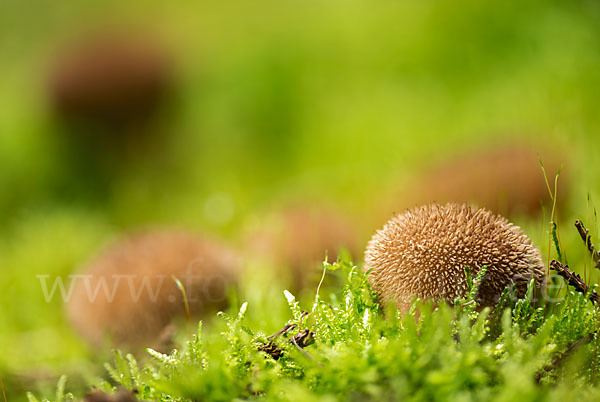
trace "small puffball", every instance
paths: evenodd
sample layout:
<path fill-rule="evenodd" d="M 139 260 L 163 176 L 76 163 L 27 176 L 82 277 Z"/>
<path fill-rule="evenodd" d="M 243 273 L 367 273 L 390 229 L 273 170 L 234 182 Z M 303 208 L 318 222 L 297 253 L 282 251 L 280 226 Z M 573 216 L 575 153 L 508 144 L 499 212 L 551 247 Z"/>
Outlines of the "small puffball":
<path fill-rule="evenodd" d="M 102 128 L 103 138 L 108 144 L 120 144 L 125 140 L 124 129 L 137 128 L 159 112 L 160 107 L 174 87 L 172 61 L 166 50 L 161 47 L 150 32 L 135 32 L 130 29 L 104 29 L 90 34 L 84 34 L 74 43 L 66 46 L 57 53 L 48 77 L 48 93 L 50 104 L 55 114 L 63 121 L 83 125 L 81 136 L 91 136 L 90 132 Z M 129 130 L 128 135 L 137 130 Z"/>
<path fill-rule="evenodd" d="M 556 172 L 560 169 L 562 161 L 555 152 L 540 152 L 515 143 L 490 147 L 477 148 L 467 153 L 453 156 L 430 167 L 416 176 L 414 181 L 405 192 L 411 195 L 415 201 L 412 205 L 435 201 L 439 203 L 453 202 L 473 204 L 507 216 L 518 214 L 537 217 L 544 203 L 548 209 L 552 204 L 540 164 L 540 158 L 544 164 L 548 180 L 553 183 Z M 560 188 L 558 192 L 560 206 L 565 201 L 568 189 L 568 181 L 563 171 L 559 184 Z"/>
<path fill-rule="evenodd" d="M 540 164 L 542 160 L 546 172 L 547 178 L 554 191 L 554 177 L 563 164 L 569 160 L 567 152 L 558 153 L 554 151 L 513 141 L 483 146 L 476 146 L 467 151 L 452 152 L 441 159 L 426 163 L 422 168 L 414 170 L 402 168 L 403 176 L 402 185 L 392 184 L 388 193 L 379 198 L 373 208 L 368 223 L 371 228 L 376 227 L 382 219 L 387 219 L 391 214 L 409 207 L 435 202 L 442 204 L 449 202 L 464 203 L 488 209 L 493 212 L 508 217 L 525 216 L 537 219 L 545 208 L 546 214 L 550 213 L 552 202 Z M 557 202 L 557 213 L 565 209 L 568 198 L 570 183 L 568 170 L 562 169 L 558 183 Z"/>
<path fill-rule="evenodd" d="M 415 208 L 393 217 L 370 239 L 365 252 L 365 271 L 370 271 L 367 278 L 382 304 L 395 301 L 401 310 L 407 311 L 415 298 L 452 301 L 456 298 L 465 296 L 467 289 L 465 267 L 469 268 L 474 277 L 483 265 L 488 268 L 479 289 L 479 301 L 481 306 L 494 306 L 508 284 L 515 282 L 518 297 L 523 297 L 531 278 L 535 278 L 536 286 L 541 287 L 546 274 L 540 253 L 519 227 L 485 209 L 478 209 L 462 204 L 449 203 L 445 205 L 433 204 Z"/>
<path fill-rule="evenodd" d="M 282 278 L 291 280 L 291 291 L 298 291 L 309 286 L 316 286 L 322 273 L 322 262 L 327 254 L 329 263 L 335 262 L 341 250 L 347 250 L 351 255 L 355 255 L 357 240 L 356 230 L 346 217 L 339 212 L 322 206 L 314 207 L 300 204 L 286 207 L 263 217 L 259 224 L 247 231 L 245 238 L 245 253 L 251 259 L 265 261 L 270 265 L 279 270 Z"/>
<path fill-rule="evenodd" d="M 80 274 L 73 277 L 73 293 L 67 307 L 68 316 L 80 333 L 94 345 L 101 345 L 107 338 L 118 345 L 139 346 L 148 346 L 160 336 L 161 332 L 177 316 L 185 315 L 185 306 L 182 293 L 172 277 L 179 279 L 184 287 L 187 295 L 191 315 L 200 318 L 227 306 L 226 289 L 236 283 L 240 260 L 234 252 L 224 245 L 209 239 L 178 231 L 150 231 L 129 236 L 114 244 L 102 253 L 84 268 Z"/>

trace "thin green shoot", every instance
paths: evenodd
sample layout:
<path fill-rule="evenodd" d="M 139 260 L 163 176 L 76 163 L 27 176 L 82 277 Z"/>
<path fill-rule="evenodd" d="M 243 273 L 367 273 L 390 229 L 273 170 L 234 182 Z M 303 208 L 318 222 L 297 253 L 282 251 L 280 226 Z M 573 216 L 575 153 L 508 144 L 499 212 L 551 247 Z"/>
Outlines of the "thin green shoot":
<path fill-rule="evenodd" d="M 0 386 L 2 390 L 3 397 L 5 402 L 7 402 L 7 399 L 4 386 L 1 374 L 0 376 Z"/>
<path fill-rule="evenodd" d="M 185 310 L 186 318 L 189 321 L 191 318 L 190 310 L 187 295 L 185 288 L 180 280 L 174 276 L 172 276 L 172 278 L 180 291 L 182 293 L 184 305 Z"/>

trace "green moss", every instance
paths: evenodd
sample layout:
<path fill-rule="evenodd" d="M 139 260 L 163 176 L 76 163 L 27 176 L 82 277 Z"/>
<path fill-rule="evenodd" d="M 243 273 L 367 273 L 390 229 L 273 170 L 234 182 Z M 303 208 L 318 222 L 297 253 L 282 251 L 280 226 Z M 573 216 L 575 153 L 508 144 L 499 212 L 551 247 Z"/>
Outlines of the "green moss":
<path fill-rule="evenodd" d="M 570 292 L 544 317 L 542 307 L 536 308 L 529 291 L 527 298 L 515 302 L 501 313 L 501 331 L 493 337 L 489 328 L 494 322 L 488 309 L 478 312 L 473 303 L 476 299 L 477 277 L 467 297 L 453 306 L 416 302 L 413 312 L 402 317 L 393 307 L 383 312 L 377 305 L 363 273 L 348 261 L 325 266 L 346 278 L 339 294 L 332 293 L 327 297 L 317 296 L 313 305 L 301 305 L 288 291 L 284 293 L 290 308 L 286 322 L 314 332 L 315 343 L 300 350 L 287 340 L 297 329 L 274 339 L 284 354 L 277 360 L 257 348 L 268 342 L 264 328 L 246 321 L 246 313 L 256 307 L 244 302 L 235 315 L 223 314 L 208 334 L 201 325 L 191 339 L 170 354 L 162 354 L 148 349 L 151 359 L 140 365 L 132 356 L 116 352 L 113 362 L 106 366 L 112 383 L 101 382 L 96 385 L 110 392 L 119 387 L 137 390 L 139 399 L 169 401 L 256 399 L 267 400 L 505 400 L 553 400 L 564 394 L 568 385 L 571 395 L 580 394 L 589 399 L 600 397 L 600 389 L 594 386 L 600 371 L 596 364 L 597 352 L 593 333 L 597 327 L 598 317 L 594 306 L 580 294 Z M 551 369 L 552 361 L 572 343 L 591 333 L 590 342 L 582 344 L 579 350 Z M 303 308 L 312 313 L 308 317 L 302 313 Z"/>

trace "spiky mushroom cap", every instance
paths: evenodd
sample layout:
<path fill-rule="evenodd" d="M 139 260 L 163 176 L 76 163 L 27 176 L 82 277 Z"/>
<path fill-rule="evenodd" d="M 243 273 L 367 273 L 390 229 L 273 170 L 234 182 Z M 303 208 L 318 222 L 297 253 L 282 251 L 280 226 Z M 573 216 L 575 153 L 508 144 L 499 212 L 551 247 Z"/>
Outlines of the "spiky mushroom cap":
<path fill-rule="evenodd" d="M 236 253 L 217 241 L 179 231 L 149 231 L 128 236 L 114 244 L 89 263 L 79 275 L 74 277 L 73 292 L 67 307 L 68 316 L 84 337 L 93 344 L 100 345 L 107 338 L 118 345 L 137 346 L 148 346 L 159 337 L 162 331 L 174 317 L 185 315 L 185 306 L 182 293 L 171 276 L 180 280 L 185 289 L 191 314 L 195 317 L 202 317 L 209 313 L 225 307 L 227 303 L 226 288 L 235 284 L 240 263 Z"/>
<path fill-rule="evenodd" d="M 449 203 L 445 205 L 433 204 L 415 208 L 392 218 L 373 237 L 368 243 L 365 254 L 365 271 L 371 270 L 368 276 L 369 281 L 382 303 L 395 301 L 404 312 L 410 307 L 414 298 L 442 300 L 451 302 L 457 297 L 465 296 L 467 289 L 465 266 L 475 275 L 484 265 L 488 268 L 479 289 L 479 300 L 481 306 L 493 306 L 498 300 L 507 285 L 514 281 L 519 298 L 523 296 L 532 277 L 540 287 L 545 277 L 545 271 L 540 252 L 518 226 L 512 224 L 504 218 L 485 209 L 478 209 L 462 204 Z"/>

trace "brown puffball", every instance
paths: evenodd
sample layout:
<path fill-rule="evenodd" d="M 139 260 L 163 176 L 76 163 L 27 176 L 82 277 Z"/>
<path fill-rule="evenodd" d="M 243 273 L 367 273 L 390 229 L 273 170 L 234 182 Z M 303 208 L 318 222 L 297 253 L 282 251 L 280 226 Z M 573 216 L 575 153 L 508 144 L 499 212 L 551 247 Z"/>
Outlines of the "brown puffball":
<path fill-rule="evenodd" d="M 504 218 L 485 209 L 478 209 L 462 204 L 449 203 L 445 205 L 433 204 L 415 208 L 393 217 L 370 239 L 365 252 L 365 271 L 371 270 L 367 278 L 383 304 L 394 300 L 403 312 L 409 309 L 414 298 L 441 300 L 451 302 L 457 297 L 465 296 L 467 288 L 465 270 L 467 266 L 474 277 L 482 266 L 487 266 L 487 271 L 479 289 L 479 301 L 481 306 L 493 306 L 498 300 L 507 285 L 514 281 L 519 298 L 523 296 L 530 281 L 534 277 L 538 288 L 542 285 L 546 274 L 540 253 L 521 229 Z"/>
<path fill-rule="evenodd" d="M 112 245 L 86 266 L 78 276 L 74 277 L 73 293 L 67 307 L 68 316 L 75 326 L 85 338 L 95 345 L 100 345 L 107 339 L 118 345 L 125 345 L 133 347 L 145 347 L 157 340 L 165 327 L 177 316 L 185 316 L 185 306 L 182 293 L 178 288 L 172 277 L 178 278 L 184 286 L 188 299 L 191 316 L 203 317 L 225 307 L 227 303 L 226 289 L 236 283 L 240 260 L 232 250 L 216 241 L 177 231 L 150 231 L 129 236 Z"/>
<path fill-rule="evenodd" d="M 139 127 L 156 114 L 174 85 L 173 74 L 170 58 L 165 50 L 146 32 L 136 32 L 126 29 L 105 29 L 85 35 L 58 52 L 49 74 L 48 87 L 50 104 L 56 116 L 62 121 L 80 128 L 79 133 L 88 137 L 98 134 L 107 145 L 120 144 L 129 136 L 139 131 Z"/>
<path fill-rule="evenodd" d="M 320 206 L 292 205 L 263 217 L 259 224 L 247 231 L 245 238 L 245 252 L 248 257 L 255 260 L 265 261 L 281 273 L 280 278 L 290 279 L 291 291 L 296 292 L 308 286 L 312 286 L 317 284 L 322 272 L 322 264 L 327 253 L 328 262 L 334 262 L 342 250 L 348 251 L 352 257 L 356 257 L 357 245 L 356 230 L 344 215 L 334 210 Z"/>
<path fill-rule="evenodd" d="M 457 154 L 426 167 L 423 171 L 415 173 L 400 194 L 393 196 L 394 201 L 389 203 L 395 206 L 402 205 L 408 207 L 433 202 L 443 203 L 452 202 L 472 204 L 506 216 L 513 216 L 517 214 L 524 214 L 531 217 L 537 217 L 542 208 L 542 202 L 546 207 L 546 213 L 550 213 L 552 203 L 540 164 L 540 157 L 544 165 L 553 192 L 555 175 L 565 161 L 558 157 L 556 153 L 548 151 L 541 152 L 519 143 L 507 143 L 486 147 L 475 148 L 467 152 Z M 558 206 L 564 205 L 568 192 L 568 178 L 562 170 L 559 181 Z"/>

